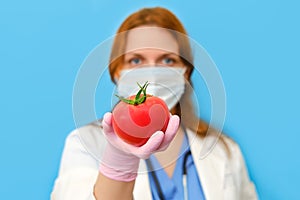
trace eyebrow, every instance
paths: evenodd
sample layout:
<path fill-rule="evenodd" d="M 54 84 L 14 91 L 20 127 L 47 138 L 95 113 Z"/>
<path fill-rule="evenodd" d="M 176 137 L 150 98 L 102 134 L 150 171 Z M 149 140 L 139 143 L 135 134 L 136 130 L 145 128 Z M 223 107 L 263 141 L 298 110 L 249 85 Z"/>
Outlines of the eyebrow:
<path fill-rule="evenodd" d="M 159 58 L 160 59 L 167 56 L 175 56 L 179 58 L 180 58 L 180 56 L 174 53 L 167 53 L 160 55 Z M 131 56 L 136 57 L 134 56 L 144 58 L 144 56 L 142 54 L 138 53 L 132 53 L 128 52 L 130 53 L 125 54 L 125 56 L 128 55 L 126 56 Z"/>

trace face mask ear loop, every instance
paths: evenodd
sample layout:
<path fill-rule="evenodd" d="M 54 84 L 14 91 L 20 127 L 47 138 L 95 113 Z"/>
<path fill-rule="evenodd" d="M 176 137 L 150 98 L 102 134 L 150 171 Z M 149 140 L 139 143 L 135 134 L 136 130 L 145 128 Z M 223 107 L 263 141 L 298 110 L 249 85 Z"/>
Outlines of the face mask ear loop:
<path fill-rule="evenodd" d="M 183 67 L 182 68 L 182 75 L 185 75 L 186 71 L 187 71 L 187 67 L 185 66 Z"/>

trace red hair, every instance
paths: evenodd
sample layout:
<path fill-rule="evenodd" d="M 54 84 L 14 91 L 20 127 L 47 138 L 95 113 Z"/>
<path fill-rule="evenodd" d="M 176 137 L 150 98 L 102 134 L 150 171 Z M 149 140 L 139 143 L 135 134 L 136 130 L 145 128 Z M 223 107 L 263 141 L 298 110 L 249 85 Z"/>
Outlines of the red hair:
<path fill-rule="evenodd" d="M 187 68 L 187 72 L 189 84 L 190 87 L 187 87 L 184 95 L 181 100 L 171 112 L 172 114 L 176 114 L 180 116 L 182 124 L 186 127 L 192 130 L 197 133 L 197 135 L 203 138 L 207 135 L 208 130 L 213 130 L 207 123 L 197 117 L 194 110 L 195 110 L 191 98 L 191 94 L 193 90 L 191 86 L 192 84 L 190 78 L 194 67 L 193 64 L 193 59 L 190 45 L 186 30 L 182 24 L 176 16 L 170 11 L 164 8 L 158 7 L 152 8 L 144 8 L 132 14 L 126 18 L 119 28 L 113 44 L 110 59 L 109 69 L 111 78 L 113 82 L 116 74 L 121 69 L 124 62 L 124 58 L 126 42 L 127 31 L 138 27 L 147 25 L 152 26 L 160 27 L 169 30 L 178 42 L 179 50 L 179 55 L 182 61 Z M 220 139 L 225 146 L 228 152 L 228 147 L 225 142 L 224 138 L 221 135 Z M 185 105 L 180 107 L 180 104 Z"/>

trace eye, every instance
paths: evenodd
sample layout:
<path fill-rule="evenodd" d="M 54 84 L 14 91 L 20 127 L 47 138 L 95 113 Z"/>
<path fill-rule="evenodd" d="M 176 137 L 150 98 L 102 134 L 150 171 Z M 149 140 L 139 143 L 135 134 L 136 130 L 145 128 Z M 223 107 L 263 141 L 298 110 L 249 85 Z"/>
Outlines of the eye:
<path fill-rule="evenodd" d="M 142 60 L 139 58 L 133 58 L 129 60 L 129 63 L 132 65 L 138 65 L 142 63 Z"/>
<path fill-rule="evenodd" d="M 162 59 L 162 64 L 165 65 L 171 66 L 172 65 L 176 62 L 176 60 L 172 58 L 168 57 Z"/>

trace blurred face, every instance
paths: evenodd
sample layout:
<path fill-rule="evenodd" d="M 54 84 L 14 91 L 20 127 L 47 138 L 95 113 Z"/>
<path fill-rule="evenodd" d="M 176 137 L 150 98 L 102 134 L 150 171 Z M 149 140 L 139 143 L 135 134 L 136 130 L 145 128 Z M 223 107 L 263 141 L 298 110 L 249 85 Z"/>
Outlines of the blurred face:
<path fill-rule="evenodd" d="M 179 47 L 177 42 L 170 32 L 164 29 L 156 27 L 143 26 L 133 29 L 128 32 L 126 44 L 125 52 L 127 52 L 124 56 L 124 60 L 123 65 L 117 70 L 115 78 L 119 78 L 121 69 L 129 69 L 137 67 L 154 66 L 182 67 L 185 67 L 179 56 Z"/>

